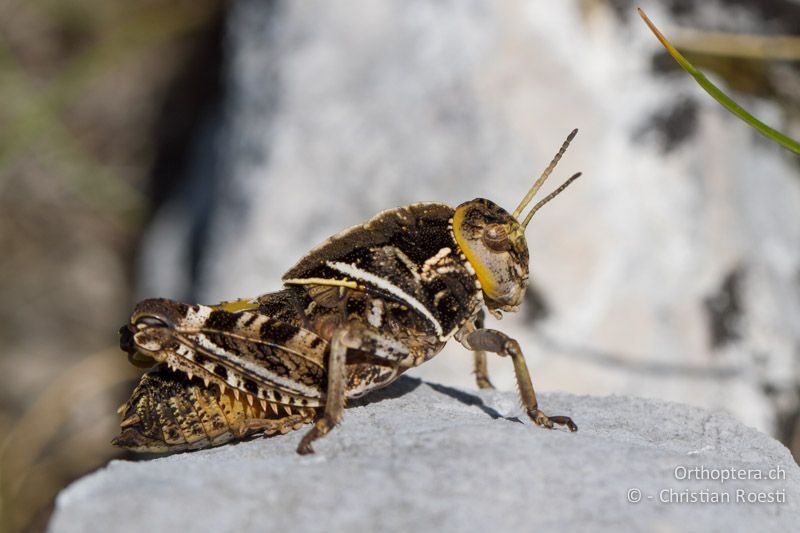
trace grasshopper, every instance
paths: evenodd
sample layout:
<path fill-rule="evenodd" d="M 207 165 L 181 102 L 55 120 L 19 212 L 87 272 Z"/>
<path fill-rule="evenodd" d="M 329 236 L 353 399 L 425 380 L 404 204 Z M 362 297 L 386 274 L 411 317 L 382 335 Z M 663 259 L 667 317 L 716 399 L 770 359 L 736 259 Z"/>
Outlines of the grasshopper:
<path fill-rule="evenodd" d="M 540 410 L 520 344 L 500 331 L 484 328 L 485 312 L 501 319 L 503 311 L 516 312 L 523 299 L 529 274 L 529 253 L 524 231 L 535 213 L 581 175 L 575 174 L 521 217 L 578 132 L 574 130 L 512 213 L 481 197 L 453 208 L 440 203 L 419 203 L 384 211 L 364 223 L 341 232 L 310 251 L 283 276 L 284 289 L 258 297 L 211 306 L 193 305 L 162 299 L 140 301 L 120 333 L 120 345 L 134 365 L 155 367 L 144 376 L 128 402 L 120 408 L 122 433 L 112 442 L 130 450 L 156 452 L 203 448 L 262 432 L 268 435 L 287 432 L 314 422 L 297 447 L 298 454 L 313 453 L 312 443 L 330 432 L 342 419 L 346 401 L 390 384 L 405 371 L 433 358 L 452 337 L 474 353 L 477 386 L 491 388 L 486 369 L 486 351 L 511 358 L 522 404 L 533 423 L 548 429 L 560 424 L 575 432 L 577 425 L 567 416 L 548 416 Z"/>

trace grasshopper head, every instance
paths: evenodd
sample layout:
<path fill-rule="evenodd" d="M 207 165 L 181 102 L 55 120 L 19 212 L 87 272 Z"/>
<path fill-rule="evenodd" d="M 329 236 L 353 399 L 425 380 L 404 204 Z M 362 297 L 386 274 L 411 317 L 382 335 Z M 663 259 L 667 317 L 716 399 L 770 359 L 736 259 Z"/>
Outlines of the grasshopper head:
<path fill-rule="evenodd" d="M 510 213 L 489 200 L 479 198 L 462 204 L 456 208 L 453 218 L 453 233 L 460 248 L 475 271 L 482 288 L 487 307 L 492 310 L 516 311 L 523 299 L 529 274 L 529 252 L 524 232 L 534 213 L 562 191 L 573 181 L 579 177 L 580 173 L 574 175 L 552 193 L 538 202 L 520 223 L 519 219 L 523 211 L 555 167 L 577 132 L 573 130 L 557 154 L 514 211 Z"/>
<path fill-rule="evenodd" d="M 481 284 L 487 306 L 491 309 L 498 308 L 507 311 L 514 311 L 520 304 L 524 295 L 529 273 L 529 254 L 523 228 L 512 215 L 491 201 L 484 199 L 476 199 L 458 206 L 453 216 L 453 231 L 459 246 L 473 268 Z"/>
<path fill-rule="evenodd" d="M 127 353 L 131 363 L 137 366 L 146 368 L 151 366 L 156 362 L 162 362 L 165 356 L 164 349 L 168 343 L 173 342 L 173 329 L 185 316 L 187 305 L 164 299 L 148 299 L 139 303 L 132 314 L 129 323 L 120 328 L 120 348 Z"/>

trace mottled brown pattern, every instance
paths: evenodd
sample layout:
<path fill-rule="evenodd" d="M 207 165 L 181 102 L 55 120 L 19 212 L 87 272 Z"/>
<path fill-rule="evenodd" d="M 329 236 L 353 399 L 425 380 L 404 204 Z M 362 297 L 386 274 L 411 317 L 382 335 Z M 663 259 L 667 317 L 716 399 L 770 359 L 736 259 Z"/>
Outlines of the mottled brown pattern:
<path fill-rule="evenodd" d="M 236 399 L 231 391 L 221 394 L 216 386 L 206 388 L 202 382 L 188 379 L 185 374 L 171 371 L 164 365 L 158 365 L 151 371 L 145 374 L 129 400 L 121 409 L 123 416 L 121 435 L 113 440 L 115 445 L 141 452 L 172 452 L 212 447 L 261 432 L 268 435 L 293 431 L 314 420 L 315 408 L 293 409 L 290 414 L 283 406 L 268 406 L 265 411 L 256 401 L 252 406 L 242 398 Z"/>
<path fill-rule="evenodd" d="M 523 298 L 528 275 L 528 250 L 523 226 L 501 207 L 481 198 L 453 209 L 441 204 L 418 204 L 386 211 L 367 222 L 336 235 L 307 254 L 284 277 L 286 289 L 250 300 L 239 300 L 209 307 L 159 300 L 142 301 L 121 333 L 120 345 L 134 364 L 143 365 L 150 359 L 161 364 L 145 376 L 124 408 L 123 432 L 114 443 L 138 451 L 174 451 L 211 446 L 260 431 L 267 435 L 299 428 L 316 417 L 315 424 L 300 441 L 298 453 L 313 453 L 312 442 L 326 435 L 342 419 L 346 401 L 391 383 L 407 370 L 437 355 L 452 336 L 474 351 L 479 385 L 490 386 L 485 367 L 485 351 L 512 358 L 522 401 L 532 421 L 545 427 L 561 424 L 574 431 L 578 427 L 566 416 L 547 417 L 540 409 L 519 343 L 498 331 L 482 329 L 482 309 L 515 311 Z M 530 201 L 538 185 L 534 186 L 522 204 Z M 532 213 L 551 198 L 552 194 L 534 207 Z"/>

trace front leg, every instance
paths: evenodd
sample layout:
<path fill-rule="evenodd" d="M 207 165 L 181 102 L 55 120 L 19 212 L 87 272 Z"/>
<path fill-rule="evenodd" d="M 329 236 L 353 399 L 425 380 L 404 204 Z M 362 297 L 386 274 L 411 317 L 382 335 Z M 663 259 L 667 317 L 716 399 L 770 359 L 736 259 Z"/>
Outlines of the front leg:
<path fill-rule="evenodd" d="M 554 424 L 567 426 L 572 432 L 577 431 L 577 425 L 567 416 L 547 416 L 539 409 L 535 393 L 524 357 L 518 342 L 499 331 L 488 329 L 479 329 L 465 336 L 461 341 L 466 348 L 477 352 L 482 351 L 487 351 L 503 356 L 508 356 L 512 358 L 519 391 L 523 404 L 530 418 L 538 425 L 553 429 Z"/>
<path fill-rule="evenodd" d="M 489 381 L 486 356 L 486 352 L 483 350 L 476 350 L 473 352 L 474 358 L 474 372 L 478 389 L 494 389 L 493 384 Z M 478 330 L 482 330 L 484 326 L 485 314 L 483 310 L 481 310 L 476 317 L 474 321 L 475 328 Z"/>

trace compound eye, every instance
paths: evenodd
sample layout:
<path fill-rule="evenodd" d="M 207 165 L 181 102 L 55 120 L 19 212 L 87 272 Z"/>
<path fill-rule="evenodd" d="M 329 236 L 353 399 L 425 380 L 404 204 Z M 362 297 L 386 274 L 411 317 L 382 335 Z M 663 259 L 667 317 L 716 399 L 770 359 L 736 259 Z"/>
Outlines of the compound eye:
<path fill-rule="evenodd" d="M 166 321 L 160 318 L 153 316 L 142 316 L 136 320 L 135 325 L 136 328 L 141 330 L 147 327 L 162 327 L 164 328 L 169 327 Z"/>
<path fill-rule="evenodd" d="M 507 251 L 510 247 L 510 242 L 508 234 L 504 226 L 499 224 L 491 224 L 485 229 L 483 236 L 483 241 L 487 247 L 494 251 L 498 252 Z"/>

